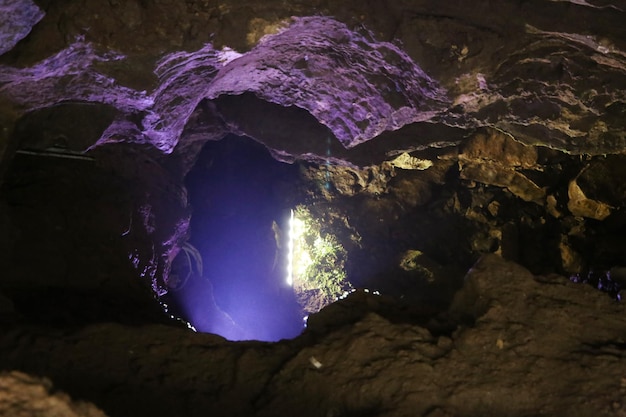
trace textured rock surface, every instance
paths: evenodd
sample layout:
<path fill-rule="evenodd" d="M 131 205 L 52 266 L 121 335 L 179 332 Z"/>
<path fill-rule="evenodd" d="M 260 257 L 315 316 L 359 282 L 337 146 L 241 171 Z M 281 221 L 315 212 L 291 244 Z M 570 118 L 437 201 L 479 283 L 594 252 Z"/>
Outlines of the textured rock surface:
<path fill-rule="evenodd" d="M 404 152 L 449 147 L 481 134 L 475 129 L 487 126 L 499 129 L 515 143 L 551 148 L 570 153 L 602 154 L 623 151 L 624 71 L 623 10 L 618 6 L 536 0 L 532 2 L 507 1 L 491 8 L 465 5 L 436 5 L 422 1 L 369 6 L 318 2 L 309 6 L 268 3 L 262 7 L 219 3 L 111 3 L 81 8 L 79 3 L 53 2 L 44 4 L 46 15 L 25 40 L 2 57 L 0 76 L 3 172 L 17 149 L 43 151 L 57 146 L 74 151 L 124 144 L 144 147 L 154 161 L 167 167 L 176 182 L 189 170 L 203 142 L 224 137 L 228 132 L 248 135 L 265 144 L 277 159 L 291 161 L 297 158 L 331 164 L 373 165 Z M 528 166 L 510 167 L 507 160 L 492 161 L 516 148 L 476 159 L 470 151 L 462 156 L 461 178 L 505 188 L 523 199 L 559 210 L 564 204 L 524 171 Z M 158 289 L 183 232 L 168 245 L 156 241 L 158 262 L 142 257 L 139 263 L 160 265 L 150 271 Z M 87 116 L 89 127 L 67 121 L 76 111 Z M 289 19 L 289 15 L 334 15 L 336 19 L 322 17 Z M 549 157 L 537 170 L 557 168 Z M 498 135 L 486 134 L 490 148 Z M 561 16 L 555 24 L 547 16 Z M 167 219 L 167 223 L 181 223 L 180 219 Z M 208 21 L 206 32 L 198 24 Z M 211 30 L 214 34 L 213 44 L 208 43 Z"/>
<path fill-rule="evenodd" d="M 3 0 L 0 4 L 0 12 L 3 16 L 0 30 L 0 55 L 10 50 L 22 39 L 28 35 L 32 28 L 45 14 L 36 4 L 29 0 L 19 1 L 15 1 Z"/>
<path fill-rule="evenodd" d="M 478 126 L 495 126 L 528 144 L 539 144 L 571 152 L 597 154 L 619 151 L 623 146 L 624 68 L 622 9 L 567 2 L 535 1 L 531 4 L 508 1 L 492 8 L 461 5 L 435 7 L 427 2 L 387 5 L 384 13 L 321 3 L 311 7 L 312 14 L 326 13 L 337 16 L 360 16 L 378 39 L 392 35 L 402 42 L 402 48 L 373 39 L 329 18 L 303 18 L 246 52 L 250 45 L 230 38 L 229 19 L 236 19 L 241 27 L 251 29 L 251 40 L 261 27 L 273 29 L 290 25 L 286 18 L 264 19 L 243 6 L 192 4 L 173 8 L 176 17 L 169 22 L 161 20 L 168 3 L 125 6 L 114 4 L 79 10 L 75 3 L 64 9 L 63 1 L 55 4 L 32 36 L 33 41 L 4 59 L 2 95 L 28 109 L 53 105 L 66 99 L 111 104 L 134 117 L 116 122 L 101 139 L 132 141 L 146 141 L 167 152 L 177 144 L 180 131 L 202 97 L 253 92 L 260 101 L 244 104 L 263 109 L 266 102 L 303 108 L 328 128 L 342 144 L 350 147 L 412 122 L 413 127 L 388 135 L 380 135 L 379 141 L 394 142 L 394 147 L 413 149 L 431 144 L 456 143 L 465 135 L 450 129 L 450 125 L 471 130 Z M 243 57 L 200 44 L 209 35 L 192 28 L 205 14 L 218 38 L 217 47 L 227 46 L 245 53 Z M 123 40 L 124 30 L 158 26 L 161 30 L 134 38 L 132 43 Z M 562 16 L 558 27 L 551 27 L 546 15 Z M 62 33 L 49 36 L 57 20 L 63 22 Z M 270 3 L 259 14 L 278 13 L 277 7 Z M 269 145 L 283 152 L 292 153 L 285 143 Z M 286 111 L 276 122 L 286 123 L 294 115 Z M 407 143 L 407 136 L 416 134 L 430 136 Z M 46 46 L 37 46 L 37 39 L 49 35 Z M 293 14 L 303 14 L 302 6 L 294 6 Z M 66 48 L 58 41 L 59 35 L 65 37 Z M 116 24 L 108 20 L 116 15 L 121 17 Z M 212 80 L 218 70 L 228 62 L 225 68 Z"/>
<path fill-rule="evenodd" d="M 52 391 L 52 384 L 47 380 L 35 378 L 20 372 L 0 373 L 0 415 L 4 416 L 19 417 L 46 416 L 87 417 L 107 417 L 104 413 L 91 404 L 80 402 L 72 402 L 68 396 L 62 393 Z"/>
<path fill-rule="evenodd" d="M 248 92 L 260 99 L 287 107 L 296 106 L 305 109 L 321 123 L 329 128 L 333 136 L 345 147 L 350 148 L 378 136 L 385 131 L 398 129 L 409 123 L 430 120 L 447 107 L 445 92 L 413 62 L 409 56 L 393 44 L 373 41 L 369 32 L 362 35 L 349 30 L 345 25 L 328 18 L 303 18 L 296 21 L 279 34 L 269 37 L 243 57 L 232 61 L 217 75 L 209 90 L 208 98 L 216 98 L 222 95 L 238 95 Z"/>
<path fill-rule="evenodd" d="M 41 0 L 0 2 L 2 16 L 25 16 L 0 23 L 0 368 L 47 376 L 73 397 L 92 401 L 112 416 L 241 415 L 521 416 L 536 415 L 626 415 L 624 303 L 626 243 L 626 193 L 623 182 L 626 145 L 626 6 L 613 0 L 472 2 L 419 0 L 370 2 L 348 1 L 108 1 Z M 281 211 L 302 203 L 347 250 L 346 273 L 352 285 L 382 292 L 381 298 L 360 290 L 312 317 L 304 336 L 277 344 L 231 343 L 211 334 L 197 334 L 168 319 L 156 300 L 167 301 L 175 286 L 171 266 L 202 275 L 189 259 L 189 240 L 203 252 L 219 248 L 224 257 L 244 251 L 243 262 L 230 260 L 231 283 L 241 283 L 232 270 L 275 268 L 279 216 L 265 205 L 270 198 Z M 199 324 L 216 314 L 238 336 L 257 326 L 254 315 L 241 318 L 224 312 L 224 304 L 238 299 L 250 304 L 272 304 L 285 288 L 265 285 L 258 270 L 253 285 L 239 285 L 228 300 L 220 299 L 220 287 L 183 287 L 204 310 Z M 198 225 L 202 219 L 229 230 L 208 236 Z M 248 238 L 231 238 L 241 225 L 256 226 Z M 233 190 L 229 178 L 244 179 L 243 197 Z M 253 263 L 251 253 L 271 252 L 271 259 Z M 274 305 L 267 315 L 284 321 L 285 312 Z M 266 162 L 251 164 L 250 154 Z M 259 143 L 248 147 L 245 135 Z"/>
<path fill-rule="evenodd" d="M 465 278 L 465 285 L 454 300 L 447 318 L 410 325 L 406 320 L 420 322 L 418 312 L 399 309 L 396 301 L 359 292 L 311 317 L 309 330 L 298 339 L 276 344 L 246 343 L 232 344 L 210 335 L 197 335 L 181 329 L 152 326 L 132 328 L 111 324 L 94 325 L 70 331 L 4 327 L 0 337 L 1 364 L 50 375 L 60 386 L 97 403 L 111 416 L 185 416 L 366 415 L 378 416 L 489 415 L 525 416 L 530 415 L 625 416 L 626 375 L 623 364 L 626 359 L 626 324 L 624 304 L 613 301 L 601 293 L 558 276 L 534 276 L 521 267 L 492 254 L 479 261 Z"/>

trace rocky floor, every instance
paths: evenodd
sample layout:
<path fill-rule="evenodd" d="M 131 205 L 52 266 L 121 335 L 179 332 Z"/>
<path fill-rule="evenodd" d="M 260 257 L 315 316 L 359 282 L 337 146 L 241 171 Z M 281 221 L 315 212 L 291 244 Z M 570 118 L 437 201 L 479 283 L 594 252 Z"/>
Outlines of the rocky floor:
<path fill-rule="evenodd" d="M 273 344 L 256 342 L 230 343 L 216 336 L 196 334 L 188 330 L 162 326 L 127 326 L 111 323 L 59 329 L 3 324 L 0 340 L 0 365 L 50 377 L 58 387 L 71 393 L 74 398 L 94 402 L 110 416 L 431 416 L 626 416 L 626 306 L 596 290 L 556 275 L 535 276 L 520 266 L 493 254 L 483 257 L 465 276 L 463 288 L 456 296 L 448 312 L 438 316 L 409 317 L 393 300 L 360 291 L 310 317 L 308 330 L 296 339 Z M 4 415 L 40 415 L 21 412 L 23 406 L 11 396 L 29 395 L 16 381 L 31 386 L 26 377 L 4 374 L 0 398 Z M 75 415 L 99 415 L 89 408 L 75 411 Z M 37 396 L 46 391 L 39 387 Z"/>

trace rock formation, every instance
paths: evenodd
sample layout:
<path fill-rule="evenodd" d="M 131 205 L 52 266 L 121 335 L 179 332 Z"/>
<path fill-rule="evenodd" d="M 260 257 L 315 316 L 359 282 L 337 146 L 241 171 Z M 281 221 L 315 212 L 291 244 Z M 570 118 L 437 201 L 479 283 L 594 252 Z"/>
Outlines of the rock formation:
<path fill-rule="evenodd" d="M 47 389 L 46 377 L 75 400 L 91 402 L 110 416 L 275 415 L 335 416 L 626 415 L 626 319 L 623 301 L 626 284 L 626 172 L 626 5 L 611 0 L 509 0 L 497 2 L 428 1 L 344 2 L 122 1 L 13 0 L 0 4 L 0 275 L 0 415 L 39 415 L 43 403 L 83 416 L 102 412 Z M 289 212 L 304 205 L 321 230 L 347 253 L 343 272 L 356 291 L 310 316 L 305 331 L 295 311 L 302 298 L 284 283 Z M 31 408 L 11 408 L 32 390 Z M 232 340 L 290 338 L 277 343 L 227 341 Z"/>

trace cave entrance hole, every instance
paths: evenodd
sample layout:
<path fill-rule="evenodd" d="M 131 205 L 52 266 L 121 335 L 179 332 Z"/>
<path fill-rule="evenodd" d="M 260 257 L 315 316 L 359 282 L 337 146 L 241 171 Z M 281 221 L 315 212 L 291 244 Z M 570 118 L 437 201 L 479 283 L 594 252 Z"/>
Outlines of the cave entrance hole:
<path fill-rule="evenodd" d="M 197 161 L 185 180 L 192 209 L 189 240 L 174 261 L 168 282 L 169 292 L 162 300 L 171 314 L 189 323 L 196 331 L 218 334 L 230 340 L 252 340 L 273 341 L 295 337 L 303 331 L 305 314 L 287 278 L 289 274 L 289 230 L 293 209 L 302 197 L 297 164 L 287 164 L 275 160 L 264 146 L 248 138 L 231 135 L 221 140 L 207 143 L 200 153 Z"/>

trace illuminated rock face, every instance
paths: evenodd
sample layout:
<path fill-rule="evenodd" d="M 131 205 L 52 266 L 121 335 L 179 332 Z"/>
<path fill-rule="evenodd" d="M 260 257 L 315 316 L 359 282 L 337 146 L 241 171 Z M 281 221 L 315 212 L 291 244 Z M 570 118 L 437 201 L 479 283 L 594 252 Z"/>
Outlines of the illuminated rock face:
<path fill-rule="evenodd" d="M 29 0 L 17 1 L 5 1 L 0 4 L 0 12 L 4 17 L 0 29 L 0 55 L 5 53 L 12 49 L 19 41 L 28 35 L 32 28 L 45 14 L 36 4 Z"/>
<path fill-rule="evenodd" d="M 120 53 L 101 52 L 91 43 L 79 40 L 55 55 L 27 69 L 3 67 L 3 93 L 23 111 L 50 107 L 64 101 L 78 101 L 113 105 L 121 112 L 92 145 L 114 142 L 147 143 L 166 153 L 173 151 L 190 116 L 202 100 L 217 100 L 219 112 L 225 116 L 227 128 L 253 137 L 264 132 L 246 132 L 246 122 L 238 120 L 246 109 L 238 109 L 239 114 L 233 115 L 227 97 L 251 94 L 263 102 L 304 109 L 321 125 L 317 130 L 329 129 L 328 139 L 350 148 L 374 138 L 386 131 L 394 131 L 409 123 L 430 121 L 447 108 L 449 103 L 444 91 L 399 48 L 393 44 L 371 40 L 371 34 L 358 34 L 332 18 L 298 18 L 285 30 L 268 38 L 243 56 L 227 51 L 217 51 L 209 45 L 190 53 L 176 52 L 163 56 L 154 69 L 160 84 L 151 94 L 119 86 L 116 81 L 99 68 L 98 64 L 107 67 L 128 58 Z M 274 130 L 280 130 L 281 119 L 290 117 L 289 112 L 279 112 Z M 284 152 L 279 146 L 275 151 Z"/>
<path fill-rule="evenodd" d="M 505 1 L 484 3 L 447 1 L 357 2 L 123 1 L 86 3 L 61 0 L 0 2 L 2 16 L 23 16 L 0 22 L 0 366 L 50 376 L 68 393 L 94 402 L 111 415 L 277 415 L 444 415 L 624 414 L 624 314 L 623 307 L 626 201 L 623 180 L 626 144 L 626 35 L 624 6 L 613 1 Z M 286 288 L 259 284 L 264 279 L 274 284 L 281 217 L 301 203 L 346 250 L 345 271 L 351 286 L 381 291 L 381 297 L 360 291 L 312 316 L 304 336 L 277 345 L 228 343 L 217 336 L 174 328 L 155 298 L 187 320 L 199 311 L 198 328 L 234 339 L 276 340 L 286 334 L 262 328 L 261 315 L 299 331 L 301 323 L 277 307 Z M 247 136 L 253 140 L 264 164 L 238 163 Z M 279 161 L 292 163 L 283 179 L 263 182 Z M 187 287 L 174 283 L 190 271 L 202 279 Z M 262 213 L 270 193 L 282 213 Z M 238 194 L 226 179 L 233 174 L 246 186 Z M 188 260 L 195 245 L 205 268 Z M 203 236 L 202 221 L 213 222 L 212 236 Z M 257 218 L 229 216 L 234 207 Z M 221 268 L 222 281 L 206 276 Z M 575 285 L 559 275 L 597 287 Z"/>
<path fill-rule="evenodd" d="M 226 65 L 209 87 L 209 98 L 216 98 L 222 95 L 235 96 L 250 92 L 259 99 L 286 107 L 294 106 L 306 110 L 323 125 L 329 128 L 332 135 L 347 149 L 374 138 L 386 131 L 396 130 L 409 123 L 431 120 L 448 105 L 444 90 L 426 74 L 395 44 L 374 41 L 370 33 L 360 34 L 349 29 L 343 24 L 328 18 L 305 18 L 297 20 L 283 31 L 264 40 L 250 52 Z"/>

